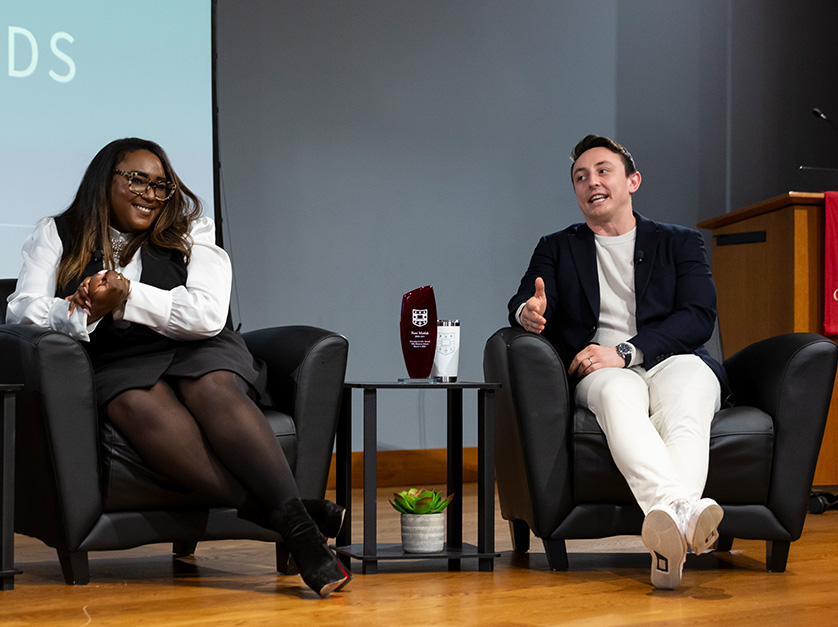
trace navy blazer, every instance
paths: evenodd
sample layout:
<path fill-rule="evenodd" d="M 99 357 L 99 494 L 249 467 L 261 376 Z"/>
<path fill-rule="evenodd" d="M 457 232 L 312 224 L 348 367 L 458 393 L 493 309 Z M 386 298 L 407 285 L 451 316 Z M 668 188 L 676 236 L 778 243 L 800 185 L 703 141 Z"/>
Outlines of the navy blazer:
<path fill-rule="evenodd" d="M 634 212 L 637 223 L 635 250 L 635 287 L 637 335 L 626 339 L 643 352 L 645 369 L 649 369 L 672 355 L 694 353 L 704 360 L 724 385 L 726 377 L 722 366 L 709 355 L 704 345 L 712 335 L 716 319 L 716 293 L 701 234 L 695 230 L 680 226 L 654 222 Z M 540 238 L 517 293 L 508 303 L 510 324 L 520 326 L 515 317 L 518 307 L 534 294 L 536 276 L 544 279 L 547 307 L 544 317 L 547 321 L 543 334 L 556 348 L 566 364 L 593 339 L 599 321 L 600 297 L 594 234 L 584 222 Z"/>

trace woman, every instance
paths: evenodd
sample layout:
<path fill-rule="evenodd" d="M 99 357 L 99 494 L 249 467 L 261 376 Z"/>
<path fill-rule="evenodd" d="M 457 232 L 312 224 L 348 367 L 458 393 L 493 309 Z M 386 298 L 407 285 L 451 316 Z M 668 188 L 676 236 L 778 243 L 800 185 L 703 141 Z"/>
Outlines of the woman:
<path fill-rule="evenodd" d="M 109 143 L 91 160 L 72 205 L 59 216 L 42 220 L 23 246 L 24 263 L 15 292 L 9 299 L 7 322 L 33 324 L 65 332 L 83 342 L 93 365 L 100 409 L 154 470 L 216 502 L 228 504 L 260 518 L 282 535 L 306 584 L 323 597 L 341 588 L 351 579 L 324 541 L 324 531 L 334 535 L 342 520 L 343 509 L 326 501 L 300 501 L 291 468 L 255 400 L 260 394 L 260 370 L 239 336 L 226 328 L 232 273 L 228 255 L 216 245 L 212 220 L 200 216 L 200 200 L 179 180 L 162 148 L 153 142 L 130 137 Z"/>

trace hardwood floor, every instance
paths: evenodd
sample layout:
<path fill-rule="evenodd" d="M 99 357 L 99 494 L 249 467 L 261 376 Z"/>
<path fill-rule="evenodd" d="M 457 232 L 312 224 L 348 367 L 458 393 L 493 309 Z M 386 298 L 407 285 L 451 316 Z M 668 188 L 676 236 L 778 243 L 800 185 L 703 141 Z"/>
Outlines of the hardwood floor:
<path fill-rule="evenodd" d="M 493 573 L 478 572 L 475 560 L 464 560 L 462 572 L 448 572 L 444 561 L 380 562 L 378 575 L 361 575 L 359 562 L 353 562 L 356 577 L 344 591 L 322 601 L 306 588 L 298 576 L 284 577 L 275 574 L 272 547 L 257 542 L 229 541 L 199 544 L 195 557 L 173 560 L 169 545 L 154 545 L 126 551 L 91 554 L 91 583 L 86 586 L 65 586 L 54 551 L 33 539 L 16 535 L 16 563 L 25 573 L 17 578 L 15 590 L 0 592 L 0 625 L 45 625 L 390 625 L 429 624 L 452 625 L 628 625 L 673 624 L 802 625 L 833 620 L 838 603 L 838 511 L 808 516 L 802 539 L 792 544 L 786 573 L 765 572 L 764 542 L 737 540 L 730 554 L 689 556 L 680 590 L 656 591 L 649 585 L 649 557 L 638 537 L 569 542 L 570 571 L 550 572 L 540 542 L 533 538 L 531 554 L 513 555 L 506 523 L 496 516 L 496 548 L 502 553 Z M 387 502 L 391 489 L 379 490 L 379 541 L 399 542 L 398 516 Z M 476 501 L 474 485 L 468 485 L 465 494 L 465 541 L 474 542 Z M 353 527 L 354 541 L 361 541 L 360 492 L 356 491 Z"/>

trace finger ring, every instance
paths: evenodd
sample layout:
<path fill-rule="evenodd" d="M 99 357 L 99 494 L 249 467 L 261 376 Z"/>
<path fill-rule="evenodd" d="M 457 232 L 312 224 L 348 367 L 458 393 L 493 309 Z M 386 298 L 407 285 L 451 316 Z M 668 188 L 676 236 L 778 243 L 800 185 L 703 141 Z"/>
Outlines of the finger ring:
<path fill-rule="evenodd" d="M 118 274 L 117 276 L 117 280 L 122 280 L 123 278 L 121 274 Z"/>
<path fill-rule="evenodd" d="M 590 365 L 592 366 L 594 363 L 592 359 L 593 358 L 589 358 Z"/>

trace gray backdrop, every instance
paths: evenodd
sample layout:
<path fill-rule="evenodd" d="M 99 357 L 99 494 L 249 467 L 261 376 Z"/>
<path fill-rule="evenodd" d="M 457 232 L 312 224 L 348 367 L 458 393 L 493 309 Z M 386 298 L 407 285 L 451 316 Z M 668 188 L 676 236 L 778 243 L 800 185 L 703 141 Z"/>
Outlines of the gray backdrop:
<path fill-rule="evenodd" d="M 217 24 L 219 131 L 225 242 L 235 267 L 234 317 L 244 330 L 282 324 L 313 324 L 343 333 L 350 341 L 348 380 L 391 380 L 406 375 L 397 332 L 401 294 L 425 284 L 434 285 L 439 317 L 460 319 L 462 327 L 461 379 L 482 380 L 483 342 L 506 321 L 506 302 L 514 292 L 538 237 L 580 220 L 568 175 L 570 148 L 588 132 L 613 136 L 631 150 L 644 177 L 634 207 L 651 218 L 689 225 L 794 188 L 797 165 L 838 167 L 838 132 L 810 113 L 816 105 L 838 120 L 838 64 L 834 34 L 838 4 L 825 0 L 622 0 L 218 0 Z M 381 449 L 437 448 L 445 445 L 444 394 L 401 391 L 379 396 L 379 439 Z M 474 421 L 470 419 L 465 443 L 474 445 Z M 475 400 L 466 393 L 466 416 L 473 416 Z"/>

